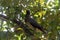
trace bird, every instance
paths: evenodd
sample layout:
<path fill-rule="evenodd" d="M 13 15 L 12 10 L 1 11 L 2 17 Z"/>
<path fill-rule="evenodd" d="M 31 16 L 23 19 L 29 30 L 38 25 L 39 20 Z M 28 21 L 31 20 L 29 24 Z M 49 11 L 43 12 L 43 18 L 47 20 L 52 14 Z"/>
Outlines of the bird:
<path fill-rule="evenodd" d="M 31 24 L 33 28 L 37 28 L 38 29 L 44 33 L 47 33 L 43 27 L 39 24 L 38 25 L 37 21 L 32 18 L 31 19 L 30 10 L 26 10 L 25 21 L 28 25 L 29 22 L 30 26 Z"/>

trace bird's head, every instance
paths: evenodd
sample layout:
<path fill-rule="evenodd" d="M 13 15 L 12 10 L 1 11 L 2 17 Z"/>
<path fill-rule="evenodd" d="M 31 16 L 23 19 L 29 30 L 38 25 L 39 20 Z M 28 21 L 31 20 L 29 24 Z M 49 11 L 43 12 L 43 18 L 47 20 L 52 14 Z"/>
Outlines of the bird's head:
<path fill-rule="evenodd" d="M 26 15 L 25 16 L 26 18 L 30 18 L 30 10 L 26 10 Z"/>
<path fill-rule="evenodd" d="M 30 10 L 26 10 L 26 15 L 30 15 Z"/>
<path fill-rule="evenodd" d="M 30 10 L 26 10 L 25 21 L 26 22 L 29 20 L 30 16 Z"/>

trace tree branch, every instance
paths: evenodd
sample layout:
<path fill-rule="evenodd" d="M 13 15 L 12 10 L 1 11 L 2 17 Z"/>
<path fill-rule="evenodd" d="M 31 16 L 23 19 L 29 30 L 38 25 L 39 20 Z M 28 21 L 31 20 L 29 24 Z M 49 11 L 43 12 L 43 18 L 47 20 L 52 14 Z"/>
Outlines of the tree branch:
<path fill-rule="evenodd" d="M 33 34 L 30 30 L 27 25 L 22 22 L 20 21 L 22 20 L 12 19 L 8 18 L 8 17 L 1 14 L 0 13 L 0 18 L 5 20 L 9 20 L 15 23 L 21 28 L 23 29 L 25 33 L 28 33 L 28 35 L 33 35 Z"/>

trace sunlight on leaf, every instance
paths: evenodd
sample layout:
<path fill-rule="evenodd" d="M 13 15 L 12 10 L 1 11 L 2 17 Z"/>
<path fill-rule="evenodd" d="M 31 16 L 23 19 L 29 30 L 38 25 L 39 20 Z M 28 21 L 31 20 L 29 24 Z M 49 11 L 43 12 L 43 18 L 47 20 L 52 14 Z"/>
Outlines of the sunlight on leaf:
<path fill-rule="evenodd" d="M 38 17 L 38 15 L 36 14 L 33 16 Z"/>
<path fill-rule="evenodd" d="M 40 11 L 42 12 L 38 12 L 40 17 L 40 18 L 46 14 L 46 11 Z"/>
<path fill-rule="evenodd" d="M 36 2 L 39 2 L 39 0 L 36 0 Z"/>
<path fill-rule="evenodd" d="M 57 29 L 60 30 L 60 26 L 58 26 Z"/>
<path fill-rule="evenodd" d="M 40 0 L 41 5 L 45 3 L 43 2 L 46 0 Z"/>
<path fill-rule="evenodd" d="M 17 30 L 22 30 L 22 28 L 18 28 Z"/>

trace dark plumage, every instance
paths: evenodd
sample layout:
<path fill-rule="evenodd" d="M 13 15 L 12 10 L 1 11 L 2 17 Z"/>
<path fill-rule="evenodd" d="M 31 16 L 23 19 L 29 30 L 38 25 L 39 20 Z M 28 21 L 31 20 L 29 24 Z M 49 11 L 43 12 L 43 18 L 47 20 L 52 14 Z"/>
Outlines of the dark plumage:
<path fill-rule="evenodd" d="M 46 33 L 46 32 L 43 27 L 36 22 L 32 17 L 31 19 L 30 12 L 28 9 L 26 12 L 25 18 L 25 22 L 27 22 L 31 24 L 34 28 L 38 28 L 39 29 L 43 32 Z"/>

